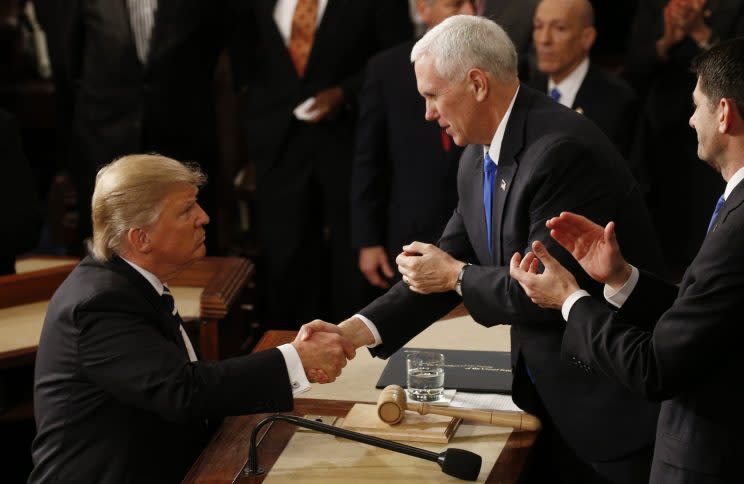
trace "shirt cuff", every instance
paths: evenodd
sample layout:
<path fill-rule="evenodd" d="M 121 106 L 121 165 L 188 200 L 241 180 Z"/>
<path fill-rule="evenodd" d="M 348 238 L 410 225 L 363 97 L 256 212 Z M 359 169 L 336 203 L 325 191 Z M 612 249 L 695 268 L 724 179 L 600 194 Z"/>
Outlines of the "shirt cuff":
<path fill-rule="evenodd" d="M 631 266 L 632 268 L 631 275 L 622 287 L 617 291 L 613 291 L 609 285 L 604 286 L 603 294 L 608 303 L 617 308 L 623 307 L 622 306 L 633 291 L 637 284 L 639 279 L 639 271 L 635 266 Z"/>
<path fill-rule="evenodd" d="M 288 371 L 290 384 L 292 389 L 292 393 L 294 397 L 307 391 L 310 389 L 310 383 L 307 377 L 297 350 L 290 344 L 284 344 L 277 347 L 284 358 Z"/>
<path fill-rule="evenodd" d="M 570 295 L 564 302 L 561 309 L 561 312 L 564 320 L 567 321 L 571 310 L 573 306 L 580 298 L 585 297 L 590 295 L 587 291 L 580 289 Z"/>
<path fill-rule="evenodd" d="M 376 327 L 373 322 L 366 317 L 360 314 L 356 314 L 352 317 L 356 317 L 363 321 L 373 335 L 375 341 L 373 344 L 367 345 L 368 348 L 372 348 L 382 343 L 382 339 Z"/>

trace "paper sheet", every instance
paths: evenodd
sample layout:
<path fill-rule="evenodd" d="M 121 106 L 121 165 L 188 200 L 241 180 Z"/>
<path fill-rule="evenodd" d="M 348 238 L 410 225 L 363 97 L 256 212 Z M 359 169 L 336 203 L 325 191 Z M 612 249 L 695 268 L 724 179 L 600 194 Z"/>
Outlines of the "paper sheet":
<path fill-rule="evenodd" d="M 513 401 L 511 395 L 471 393 L 463 392 L 457 392 L 454 398 L 450 403 L 449 407 L 468 408 L 472 409 L 493 410 L 522 411 Z"/>

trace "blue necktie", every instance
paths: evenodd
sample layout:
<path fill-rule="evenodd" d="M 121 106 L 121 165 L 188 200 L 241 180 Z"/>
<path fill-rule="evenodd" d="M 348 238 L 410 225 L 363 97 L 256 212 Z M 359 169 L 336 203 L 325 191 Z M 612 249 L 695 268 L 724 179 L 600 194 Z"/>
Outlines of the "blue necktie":
<path fill-rule="evenodd" d="M 708 226 L 707 232 L 709 232 L 711 229 L 721 209 L 725 202 L 725 199 L 723 195 L 718 199 L 715 208 Z"/>
<path fill-rule="evenodd" d="M 559 101 L 561 97 L 561 93 L 556 87 L 552 88 L 550 92 L 550 96 L 554 101 L 559 102 Z"/>
<path fill-rule="evenodd" d="M 492 240 L 492 222 L 491 218 L 492 212 L 492 205 L 494 184 L 496 175 L 497 166 L 486 152 L 484 159 L 484 174 L 483 197 L 485 212 L 486 225 L 489 255 L 491 255 L 492 249 L 491 238 Z"/>

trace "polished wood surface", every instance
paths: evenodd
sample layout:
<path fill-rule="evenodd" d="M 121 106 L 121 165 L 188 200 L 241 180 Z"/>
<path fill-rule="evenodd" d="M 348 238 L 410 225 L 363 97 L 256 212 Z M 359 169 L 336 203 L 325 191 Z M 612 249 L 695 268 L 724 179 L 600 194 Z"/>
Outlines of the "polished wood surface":
<path fill-rule="evenodd" d="M 183 482 L 188 483 L 261 483 L 267 475 L 243 477 L 242 470 L 247 461 L 250 436 L 256 423 L 270 414 L 259 414 L 233 417 L 227 417 L 186 477 Z M 516 483 L 526 463 L 531 448 L 537 436 L 537 432 L 512 432 L 486 482 L 490 484 L 500 483 Z M 269 472 L 295 431 L 293 426 L 282 422 L 274 422 L 259 446 L 259 465 Z M 345 416 L 355 402 L 331 400 L 315 400 L 299 398 L 295 400 L 295 410 L 291 413 L 299 416 L 311 414 Z M 292 341 L 296 335 L 296 331 L 267 331 L 254 349 L 254 352 L 271 348 Z"/>

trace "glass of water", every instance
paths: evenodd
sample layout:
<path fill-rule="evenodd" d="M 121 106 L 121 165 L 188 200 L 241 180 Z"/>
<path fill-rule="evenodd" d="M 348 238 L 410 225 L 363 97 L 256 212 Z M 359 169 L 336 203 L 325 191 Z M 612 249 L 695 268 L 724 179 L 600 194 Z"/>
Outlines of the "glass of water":
<path fill-rule="evenodd" d="M 407 384 L 409 397 L 413 400 L 422 401 L 434 401 L 440 399 L 444 393 L 444 354 L 436 352 L 414 352 L 406 352 L 407 374 Z"/>

